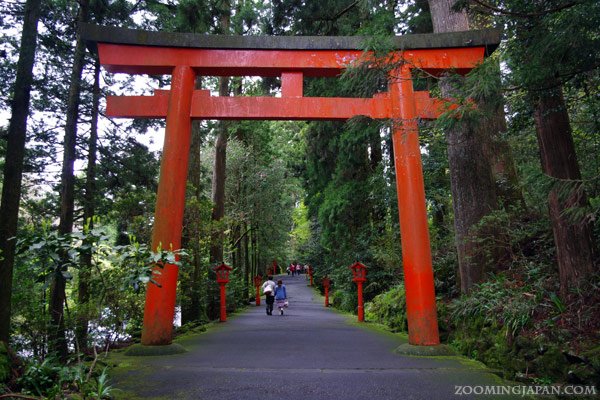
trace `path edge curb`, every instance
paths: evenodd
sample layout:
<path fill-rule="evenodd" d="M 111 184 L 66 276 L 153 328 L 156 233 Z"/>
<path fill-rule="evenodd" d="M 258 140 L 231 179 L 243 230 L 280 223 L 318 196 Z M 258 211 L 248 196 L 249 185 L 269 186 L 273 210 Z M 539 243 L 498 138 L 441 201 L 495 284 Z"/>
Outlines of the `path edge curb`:
<path fill-rule="evenodd" d="M 127 356 L 132 356 L 136 357 L 141 356 L 155 356 L 172 355 L 186 353 L 187 349 L 181 345 L 177 343 L 173 343 L 168 345 L 154 346 L 148 346 L 137 344 L 130 346 L 124 354 Z"/>
<path fill-rule="evenodd" d="M 413 356 L 425 356 L 429 357 L 442 356 L 453 356 L 457 355 L 453 349 L 446 345 L 442 344 L 434 346 L 421 346 L 413 345 L 406 343 L 397 347 L 394 351 L 395 354 Z"/>

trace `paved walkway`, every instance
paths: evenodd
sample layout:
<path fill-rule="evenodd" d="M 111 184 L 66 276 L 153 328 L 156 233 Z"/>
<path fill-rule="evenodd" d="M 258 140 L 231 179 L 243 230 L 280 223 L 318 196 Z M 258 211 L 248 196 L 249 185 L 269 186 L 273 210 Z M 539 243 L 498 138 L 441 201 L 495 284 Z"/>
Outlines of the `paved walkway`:
<path fill-rule="evenodd" d="M 428 400 L 465 398 L 455 395 L 455 385 L 498 385 L 503 383 L 498 378 L 473 363 L 457 357 L 430 358 L 401 356 L 391 352 L 402 342 L 398 336 L 380 332 L 358 325 L 347 317 L 323 307 L 322 299 L 307 284 L 304 276 L 296 277 L 282 276 L 291 303 L 284 316 L 277 315 L 267 316 L 264 307 L 251 307 L 246 311 L 211 329 L 207 332 L 181 342 L 189 351 L 184 354 L 159 357 L 127 357 L 120 368 L 114 370 L 112 382 L 120 390 L 115 394 L 120 398 L 228 400 L 253 399 L 259 400 L 376 399 L 423 399 Z"/>

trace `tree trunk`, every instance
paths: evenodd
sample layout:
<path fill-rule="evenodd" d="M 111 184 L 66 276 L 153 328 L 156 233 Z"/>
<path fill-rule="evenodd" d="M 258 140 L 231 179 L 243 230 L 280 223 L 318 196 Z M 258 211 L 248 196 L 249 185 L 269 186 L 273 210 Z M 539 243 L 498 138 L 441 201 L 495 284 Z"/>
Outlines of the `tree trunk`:
<path fill-rule="evenodd" d="M 370 174 L 379 174 L 383 173 L 382 162 L 383 158 L 382 141 L 378 124 L 374 127 L 368 127 L 371 131 L 369 139 L 370 157 L 369 155 Z M 371 201 L 371 222 L 379 235 L 383 235 L 385 230 L 385 219 L 386 213 L 384 196 L 384 192 L 373 192 L 373 198 Z"/>
<path fill-rule="evenodd" d="M 250 231 L 244 237 L 241 243 L 241 254 L 243 266 L 244 282 L 244 294 L 245 298 L 249 298 L 250 284 L 253 283 L 253 277 L 251 274 L 248 249 Z M 242 222 L 242 227 L 244 232 L 247 232 L 248 228 L 246 222 Z"/>
<path fill-rule="evenodd" d="M 220 226 L 220 222 L 224 215 L 225 205 L 226 156 L 227 143 L 228 139 L 228 123 L 225 121 L 220 121 L 218 129 L 218 134 L 215 146 L 215 159 L 213 172 L 212 189 L 212 195 L 213 207 L 211 219 L 213 223 L 213 228 L 211 233 L 210 256 L 210 264 L 213 266 L 218 263 L 223 262 L 223 247 L 224 239 L 222 226 Z M 218 28 L 222 34 L 228 34 L 230 29 L 230 16 L 229 11 L 231 7 L 229 0 L 224 0 L 221 5 L 221 9 L 225 11 L 221 16 Z M 219 96 L 229 96 L 229 78 L 225 77 L 219 77 Z"/>
<path fill-rule="evenodd" d="M 225 211 L 225 191 L 226 169 L 226 153 L 228 137 L 228 129 L 226 121 L 221 121 L 218 128 L 218 134 L 215 145 L 215 157 L 212 184 L 212 197 L 213 207 L 211 217 L 210 262 L 210 266 L 213 267 L 224 261 L 223 254 L 224 235 L 223 230 L 222 221 Z M 209 303 L 209 319 L 215 319 L 218 317 L 219 309 L 217 289 L 211 279 L 208 283 Z M 220 96 L 228 96 L 228 78 L 219 78 L 219 92 Z"/>
<path fill-rule="evenodd" d="M 200 201 L 202 197 L 201 151 L 203 139 L 201 127 L 199 121 L 193 121 L 188 171 L 188 188 L 191 188 L 193 192 L 188 194 L 188 198 L 192 199 L 186 207 L 185 221 L 184 224 L 186 243 L 183 247 L 190 251 L 192 266 L 192 273 L 188 275 L 189 282 L 182 282 L 181 287 L 183 292 L 181 308 L 182 312 L 182 323 L 198 321 L 202 318 L 202 307 L 202 258 L 200 244 L 201 228 Z M 201 89 L 201 77 L 196 77 L 196 89 Z"/>
<path fill-rule="evenodd" d="M 492 147 L 492 137 L 498 137 L 499 131 L 505 123 L 501 108 L 498 108 L 492 117 L 480 119 L 476 124 L 463 121 L 446 132 L 454 214 L 455 235 L 462 292 L 468 292 L 474 284 L 482 281 L 489 270 L 493 270 L 500 255 L 497 248 L 485 250 L 481 249 L 474 237 L 473 227 L 486 215 L 498 208 L 498 194 L 494 172 L 494 168 L 490 159 L 491 149 L 498 153 L 500 147 Z M 470 30 L 470 22 L 466 13 L 451 11 L 456 0 L 428 0 L 435 33 Z M 452 88 L 447 79 L 441 78 L 441 84 L 443 97 L 452 97 Z M 504 164 L 508 164 L 509 154 L 500 158 Z M 483 104 L 477 104 L 480 109 L 490 108 Z M 494 232 L 486 231 L 485 234 L 494 237 Z M 503 171 L 498 166 L 497 171 Z"/>
<path fill-rule="evenodd" d="M 251 242 L 252 256 L 251 254 L 252 264 L 253 268 L 256 274 L 259 274 L 265 276 L 265 271 L 263 271 L 259 268 L 258 261 L 258 257 L 257 240 L 258 230 L 254 229 L 255 230 L 252 230 Z M 257 225 L 253 224 L 251 225 L 254 227 Z"/>
<path fill-rule="evenodd" d="M 549 194 L 549 209 L 557 255 L 560 280 L 561 297 L 566 298 L 570 289 L 577 288 L 594 273 L 593 259 L 594 254 L 591 222 L 588 218 L 577 220 L 569 216 L 569 209 L 586 206 L 588 202 L 581 180 L 581 175 L 575 151 L 570 123 L 561 87 L 557 81 L 547 83 L 550 88 L 540 92 L 534 102 L 534 115 L 542 168 L 543 172 L 557 181 Z"/>
<path fill-rule="evenodd" d="M 96 59 L 94 69 L 94 78 L 90 134 L 88 148 L 88 154 L 84 203 L 84 212 L 83 216 L 84 222 L 88 224 L 88 228 L 92 230 L 94 222 L 96 189 L 96 164 L 97 158 L 98 124 L 100 93 L 100 64 L 98 59 Z M 92 253 L 91 248 L 82 254 L 82 267 L 79 272 L 78 289 L 78 305 L 79 309 L 77 320 L 76 335 L 80 348 L 85 349 L 88 347 L 89 301 L 90 296 L 89 291 L 89 281 L 93 270 Z"/>
<path fill-rule="evenodd" d="M 36 52 L 39 16 L 41 0 L 27 0 L 25 4 L 22 36 L 16 74 L 11 111 L 11 119 L 9 127 L 4 169 L 2 194 L 0 206 L 0 267 L 0 341 L 8 345 L 10 336 L 11 301 L 13 272 L 15 252 L 15 242 L 13 238 L 17 236 L 18 219 L 21 191 L 28 114 L 29 114 L 30 93 L 33 79 L 32 71 Z"/>
<path fill-rule="evenodd" d="M 210 255 L 210 264 L 214 265 L 223 261 L 223 230 L 220 224 L 225 212 L 225 191 L 226 169 L 226 153 L 228 137 L 228 127 L 226 121 L 221 121 L 218 130 L 218 134 L 215 145 L 215 158 L 212 183 L 212 196 L 213 208 L 211 218 L 213 225 L 211 236 Z M 220 78 L 219 96 L 228 96 L 228 78 Z"/>
<path fill-rule="evenodd" d="M 72 232 L 74 217 L 74 163 L 76 159 L 76 145 L 82 73 L 85 61 L 85 42 L 78 36 L 74 54 L 67 106 L 64 142 L 64 150 L 61 180 L 59 233 L 64 235 Z M 50 297 L 50 316 L 51 320 L 50 337 L 51 348 L 56 352 L 61 360 L 66 360 L 68 352 L 65 330 L 64 314 L 65 288 L 66 282 L 59 270 L 54 276 L 54 281 L 51 286 Z M 86 22 L 88 18 L 88 0 L 81 0 L 77 19 L 78 23 Z"/>

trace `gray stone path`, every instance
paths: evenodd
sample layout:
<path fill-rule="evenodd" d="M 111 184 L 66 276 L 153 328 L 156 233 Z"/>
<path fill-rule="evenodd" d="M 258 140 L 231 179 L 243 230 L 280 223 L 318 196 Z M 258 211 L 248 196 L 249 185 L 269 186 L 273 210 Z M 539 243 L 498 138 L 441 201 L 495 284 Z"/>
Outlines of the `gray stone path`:
<path fill-rule="evenodd" d="M 397 336 L 360 326 L 347 317 L 323 307 L 322 299 L 308 286 L 304 276 L 294 277 L 282 276 L 291 303 L 284 316 L 277 315 L 267 316 L 264 307 L 251 306 L 248 310 L 211 329 L 207 332 L 179 342 L 189 350 L 186 354 L 158 357 L 124 357 L 121 366 L 113 371 L 112 384 L 119 389 L 116 397 L 130 399 L 137 398 L 229 400 L 250 399 L 270 400 L 365 399 L 383 400 L 390 399 L 422 399 L 429 400 L 466 398 L 455 394 L 455 385 L 501 385 L 500 379 L 474 363 L 457 357 L 430 358 L 401 356 L 393 353 L 394 349 L 404 342 Z"/>

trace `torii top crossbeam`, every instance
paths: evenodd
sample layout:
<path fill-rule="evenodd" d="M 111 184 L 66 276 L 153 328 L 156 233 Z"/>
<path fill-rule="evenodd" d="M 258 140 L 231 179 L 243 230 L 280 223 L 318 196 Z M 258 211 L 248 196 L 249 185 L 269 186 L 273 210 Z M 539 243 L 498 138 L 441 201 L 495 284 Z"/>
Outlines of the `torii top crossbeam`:
<path fill-rule="evenodd" d="M 182 65 L 190 66 L 198 76 L 245 76 L 282 77 L 282 96 L 286 101 L 273 97 L 211 97 L 207 90 L 194 90 L 190 117 L 194 119 L 226 119 L 343 120 L 358 115 L 365 115 L 374 118 L 393 118 L 389 96 L 386 92 L 369 99 L 303 97 L 302 78 L 307 77 L 336 77 L 352 63 L 360 59 L 365 38 L 359 37 L 298 37 L 205 35 L 182 33 L 149 32 L 118 28 L 110 28 L 93 25 L 84 25 L 81 30 L 83 36 L 98 52 L 103 66 L 108 72 L 136 74 L 171 74 L 175 66 Z M 425 34 L 394 37 L 392 42 L 395 48 L 400 50 L 397 57 L 411 66 L 435 75 L 452 69 L 460 73 L 468 72 L 499 44 L 499 31 L 485 30 L 439 34 Z M 156 91 L 154 96 L 108 97 L 107 115 L 117 117 L 166 118 L 168 92 Z M 415 96 L 419 117 L 426 119 L 437 119 L 441 102 L 429 99 L 427 92 L 417 92 Z"/>
<path fill-rule="evenodd" d="M 98 52 L 101 63 L 107 71 L 134 74 L 169 74 L 172 78 L 170 91 L 155 91 L 154 96 L 121 96 L 107 98 L 107 115 L 113 117 L 166 118 L 166 127 L 152 241 L 152 247 L 180 248 L 192 119 L 266 119 L 343 120 L 359 115 L 394 119 L 392 138 L 394 149 L 404 273 L 409 340 L 412 345 L 439 345 L 433 274 L 417 122 L 418 118 L 435 119 L 440 114 L 441 102 L 430 98 L 428 92 L 414 92 L 411 70 L 420 69 L 436 76 L 451 69 L 463 74 L 473 68 L 499 44 L 499 31 L 477 31 L 441 34 L 410 35 L 393 38 L 392 59 L 398 62 L 390 78 L 388 92 L 378 94 L 372 98 L 339 98 L 305 97 L 303 91 L 303 77 L 334 77 L 364 55 L 360 48 L 365 39 L 357 37 L 244 37 L 150 32 L 85 25 L 81 29 L 81 36 Z M 177 266 L 167 264 L 156 279 L 160 286 L 149 284 L 146 299 L 142 343 L 146 345 L 163 345 L 171 343 L 177 281 Z M 197 75 L 208 76 L 281 76 L 281 97 L 212 97 L 209 91 L 193 88 Z"/>

